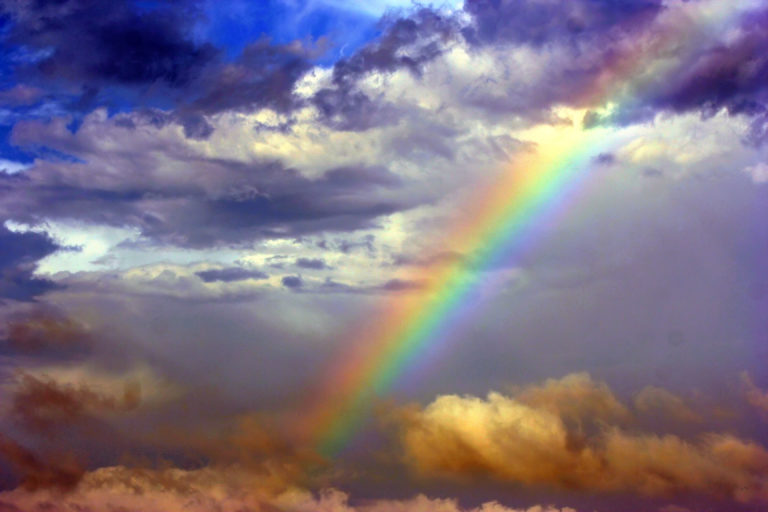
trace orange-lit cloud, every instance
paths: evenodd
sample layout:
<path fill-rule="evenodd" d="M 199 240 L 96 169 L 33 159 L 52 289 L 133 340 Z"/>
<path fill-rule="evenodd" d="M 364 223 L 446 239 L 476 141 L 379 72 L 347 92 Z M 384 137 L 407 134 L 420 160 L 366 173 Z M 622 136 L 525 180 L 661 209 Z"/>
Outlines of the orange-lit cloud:
<path fill-rule="evenodd" d="M 617 423 L 604 422 L 595 432 L 588 433 L 569 425 L 571 418 L 602 411 L 603 417 L 621 420 L 625 411 L 604 384 L 594 383 L 585 375 L 571 375 L 559 381 L 548 381 L 544 385 L 522 390 L 514 397 L 491 392 L 486 398 L 449 395 L 439 397 L 426 407 L 404 413 L 402 438 L 409 463 L 423 474 L 460 477 L 483 476 L 517 483 L 594 491 L 629 492 L 653 496 L 664 496 L 682 492 L 693 492 L 741 502 L 768 502 L 768 450 L 756 443 L 727 434 L 707 434 L 690 441 L 677 436 L 630 431 Z M 640 399 L 641 405 L 647 401 L 659 392 L 646 392 Z M 593 399 L 569 401 L 560 397 L 587 396 Z"/>
<path fill-rule="evenodd" d="M 357 506 L 350 503 L 348 493 L 329 488 L 316 494 L 294 486 L 277 492 L 264 485 L 266 475 L 250 471 L 238 466 L 210 467 L 194 470 L 169 469 L 159 470 L 131 469 L 121 466 L 113 466 L 87 473 L 76 487 L 66 495 L 54 490 L 34 490 L 18 489 L 0 494 L 0 510 L 22 510 L 29 512 L 83 510 L 119 510 L 149 512 L 400 512 L 577 512 L 573 509 L 537 506 L 524 509 L 508 508 L 496 502 L 489 502 L 473 508 L 463 508 L 455 499 L 432 499 L 422 495 L 406 500 L 373 500 Z"/>
<path fill-rule="evenodd" d="M 76 423 L 88 417 L 105 413 L 130 411 L 137 408 L 141 402 L 141 385 L 135 381 L 127 381 L 120 394 L 116 395 L 103 392 L 84 383 L 76 385 L 61 383 L 45 376 L 40 377 L 22 373 L 18 379 L 18 386 L 14 392 L 11 412 L 12 416 L 26 428 L 36 432 L 46 432 L 66 424 Z"/>
<path fill-rule="evenodd" d="M 647 386 L 640 391 L 634 398 L 634 406 L 639 413 L 649 416 L 654 415 L 659 418 L 672 420 L 683 423 L 701 423 L 702 417 L 689 407 L 682 398 L 665 389 L 653 386 Z"/>
<path fill-rule="evenodd" d="M 16 491 L 22 493 L 32 492 L 42 489 L 47 489 L 57 491 L 68 490 L 76 486 L 85 471 L 73 455 L 65 452 L 60 452 L 41 456 L 34 453 L 7 436 L 0 434 L 0 460 L 10 465 L 20 479 L 20 485 Z"/>
<path fill-rule="evenodd" d="M 27 354 L 45 352 L 66 352 L 82 350 L 90 346 L 93 342 L 91 333 L 88 326 L 52 308 L 41 307 L 24 314 L 18 314 L 9 319 L 5 327 L 5 342 L 12 350 Z"/>

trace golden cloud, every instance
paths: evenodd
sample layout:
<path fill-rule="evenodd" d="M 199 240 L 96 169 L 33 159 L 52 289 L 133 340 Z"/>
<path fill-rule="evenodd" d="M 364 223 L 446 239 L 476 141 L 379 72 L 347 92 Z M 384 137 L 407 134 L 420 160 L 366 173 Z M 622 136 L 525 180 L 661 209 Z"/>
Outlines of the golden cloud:
<path fill-rule="evenodd" d="M 584 373 L 518 391 L 514 397 L 491 392 L 486 398 L 450 395 L 439 397 L 426 407 L 407 410 L 402 416 L 402 438 L 408 462 L 421 474 L 460 477 L 486 476 L 505 481 L 593 491 L 633 492 L 644 495 L 663 496 L 683 492 L 694 492 L 742 502 L 768 502 L 768 451 L 758 444 L 727 434 L 708 434 L 691 441 L 676 436 L 629 432 L 617 424 L 604 423 L 593 433 L 585 434 L 579 425 L 568 427 L 570 420 L 591 413 L 605 419 L 621 420 L 627 413 L 604 384 L 594 383 Z M 641 403 L 649 400 L 647 391 Z"/>
<path fill-rule="evenodd" d="M 47 512 L 59 510 L 117 510 L 151 512 L 308 512 L 577 512 L 573 509 L 536 506 L 526 509 L 512 509 L 491 501 L 475 508 L 462 508 L 454 499 L 433 499 L 420 495 L 408 500 L 374 500 L 358 506 L 351 505 L 347 494 L 335 489 L 326 489 L 317 494 L 297 487 L 292 487 L 276 492 L 272 487 L 262 485 L 269 475 L 235 465 L 222 467 L 208 467 L 194 470 L 170 469 L 133 469 L 122 466 L 106 467 L 87 473 L 76 487 L 66 494 L 50 489 L 17 489 L 0 494 L 0 510 L 23 510 L 27 512 Z"/>

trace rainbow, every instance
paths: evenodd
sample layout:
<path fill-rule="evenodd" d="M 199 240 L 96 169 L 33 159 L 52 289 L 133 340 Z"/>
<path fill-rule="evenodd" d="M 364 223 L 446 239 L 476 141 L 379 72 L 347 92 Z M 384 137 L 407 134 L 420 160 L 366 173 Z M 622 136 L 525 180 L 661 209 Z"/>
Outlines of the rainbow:
<path fill-rule="evenodd" d="M 588 108 L 615 108 L 632 101 L 632 96 L 660 76 L 666 76 L 674 71 L 665 57 L 680 46 L 698 47 L 699 39 L 712 34 L 721 34 L 741 13 L 730 0 L 716 0 L 699 6 L 697 23 L 682 10 L 682 18 L 668 19 L 657 34 L 637 49 L 624 51 L 604 68 L 595 81 L 581 95 L 582 110 L 565 111 L 571 118 L 571 124 L 537 126 L 520 135 L 520 139 L 529 142 L 493 182 L 477 191 L 461 211 L 462 220 L 448 227 L 435 245 L 435 252 L 453 251 L 470 256 L 427 266 L 418 274 L 404 275 L 405 279 L 418 280 L 424 286 L 409 293 L 397 294 L 385 300 L 377 314 L 363 327 L 354 331 L 337 363 L 311 397 L 311 407 L 302 422 L 302 432 L 322 455 L 333 456 L 346 446 L 368 417 L 375 398 L 384 395 L 404 372 L 428 350 L 435 350 L 459 324 L 468 318 L 488 282 L 484 272 L 533 243 L 541 229 L 566 207 L 590 179 L 596 156 L 621 142 L 620 132 L 604 128 L 582 129 L 581 119 Z"/>

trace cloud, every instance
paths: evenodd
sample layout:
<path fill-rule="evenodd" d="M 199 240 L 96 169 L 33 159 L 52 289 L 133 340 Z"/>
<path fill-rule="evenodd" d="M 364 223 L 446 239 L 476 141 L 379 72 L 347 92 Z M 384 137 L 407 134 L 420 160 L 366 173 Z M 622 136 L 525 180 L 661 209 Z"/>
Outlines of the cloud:
<path fill-rule="evenodd" d="M 46 218 L 69 219 L 104 225 L 138 228 L 143 236 L 162 243 L 192 247 L 240 244 L 267 237 L 289 237 L 325 231 L 350 231 L 372 226 L 376 218 L 413 207 L 427 199 L 418 191 L 403 193 L 404 185 L 396 175 L 382 167 L 348 166 L 325 169 L 319 176 L 309 177 L 276 161 L 231 159 L 205 155 L 199 147 L 188 144 L 178 131 L 168 126 L 157 127 L 152 120 L 138 114 L 108 119 L 104 111 L 88 115 L 75 135 L 66 129 L 66 119 L 56 119 L 48 123 L 31 121 L 16 123 L 12 139 L 21 146 L 44 145 L 70 154 L 78 160 L 70 163 L 41 161 L 20 176 L 0 176 L 0 192 L 6 199 L 3 212 L 18 221 L 33 225 L 43 222 Z M 105 143 L 105 133 L 122 141 L 120 148 Z M 136 126 L 126 127 L 120 119 L 129 119 Z"/>
<path fill-rule="evenodd" d="M 526 387 L 515 394 L 515 399 L 534 408 L 548 411 L 553 413 L 565 420 L 574 422 L 580 425 L 597 422 L 616 423 L 627 422 L 631 417 L 629 410 L 620 402 L 605 383 L 593 380 L 588 373 L 583 372 L 568 375 L 560 379 L 547 379 L 542 385 Z"/>
<path fill-rule="evenodd" d="M 632 124 L 650 119 L 659 112 L 697 112 L 709 117 L 723 108 L 732 115 L 746 115 L 751 121 L 743 141 L 758 146 L 765 137 L 768 115 L 765 84 L 766 64 L 762 57 L 768 44 L 761 28 L 768 13 L 758 2 L 746 3 L 736 9 L 736 36 L 729 37 L 710 29 L 705 39 L 687 36 L 685 30 L 694 31 L 713 22 L 709 17 L 709 2 L 665 3 L 659 0 L 581 0 L 568 2 L 566 7 L 552 0 L 501 1 L 469 0 L 460 13 L 448 16 L 423 8 L 392 23 L 381 38 L 335 64 L 330 86 L 320 88 L 311 99 L 328 124 L 342 130 L 365 130 L 399 121 L 411 111 L 390 95 L 369 87 L 370 77 L 389 76 L 406 69 L 422 85 L 432 69 L 444 68 L 439 87 L 454 89 L 450 104 L 480 109 L 490 118 L 503 116 L 553 120 L 552 108 L 564 105 L 580 108 L 600 108 L 610 100 L 615 110 L 605 115 L 590 111 L 585 118 L 590 126 L 602 123 Z M 634 63 L 642 57 L 643 69 L 634 70 L 635 79 L 624 86 L 618 62 Z M 673 31 L 682 34 L 674 52 L 662 44 Z M 672 80 L 667 78 L 668 71 L 653 73 L 646 70 L 681 68 Z M 470 67 L 462 66 L 468 59 L 474 64 Z M 645 55 L 638 56 L 638 48 L 644 48 Z"/>
<path fill-rule="evenodd" d="M 29 301 L 48 291 L 58 288 L 56 284 L 48 280 L 34 276 L 37 261 L 54 252 L 59 248 L 49 237 L 44 234 L 28 232 L 18 233 L 10 230 L 3 224 L 0 228 L 0 245 L 3 249 L 0 255 L 0 297 L 22 301 Z"/>
<path fill-rule="evenodd" d="M 473 508 L 461 507 L 455 499 L 435 499 L 420 495 L 406 500 L 372 500 L 359 505 L 351 505 L 349 495 L 341 491 L 331 488 L 314 493 L 295 486 L 279 489 L 269 488 L 270 475 L 237 467 L 209 467 L 193 470 L 185 470 L 174 468 L 161 470 L 128 468 L 124 466 L 102 468 L 85 474 L 79 484 L 64 496 L 42 490 L 34 491 L 18 489 L 0 494 L 0 507 L 18 507 L 28 512 L 41 512 L 49 509 L 54 501 L 58 506 L 82 510 L 98 510 L 115 508 L 151 512 L 201 512 L 213 510 L 225 512 L 422 512 L 427 510 L 437 512 L 577 512 L 573 509 L 539 506 L 521 509 L 505 507 L 496 502 L 488 502 Z"/>
<path fill-rule="evenodd" d="M 390 73 L 403 68 L 416 75 L 420 74 L 422 66 L 438 57 L 446 49 L 446 43 L 457 35 L 457 24 L 452 16 L 441 14 L 428 8 L 420 8 L 410 15 L 390 20 L 380 38 L 362 48 L 349 58 L 339 60 L 333 67 L 332 86 L 320 89 L 312 96 L 311 101 L 321 114 L 321 119 L 330 126 L 340 130 L 364 131 L 380 125 L 395 123 L 400 116 L 393 104 L 376 97 L 372 97 L 358 87 L 357 83 L 372 73 Z"/>
<path fill-rule="evenodd" d="M 740 29 L 737 36 L 726 42 L 717 42 L 708 47 L 700 49 L 683 72 L 668 84 L 668 89 L 660 91 L 656 98 L 656 103 L 679 112 L 689 110 L 699 110 L 713 112 L 725 107 L 732 113 L 737 114 L 741 113 L 750 114 L 766 112 L 764 103 L 768 98 L 768 89 L 765 79 L 768 74 L 768 63 L 764 57 L 768 42 L 768 38 L 762 28 L 768 19 L 768 10 L 763 7 L 745 12 L 740 21 Z"/>
<path fill-rule="evenodd" d="M 55 357 L 72 356 L 84 353 L 91 347 L 94 341 L 88 326 L 54 307 L 42 305 L 32 310 L 13 314 L 4 320 L 3 325 L 5 332 L 3 341 L 6 349 L 15 353 L 47 357 Z"/>
<path fill-rule="evenodd" d="M 262 39 L 247 45 L 237 60 L 232 63 L 223 64 L 220 69 L 216 70 L 202 78 L 198 86 L 200 90 L 196 99 L 181 108 L 182 113 L 186 111 L 202 114 L 211 114 L 227 111 L 252 111 L 258 108 L 269 108 L 278 112 L 289 112 L 299 105 L 299 98 L 293 93 L 294 84 L 311 68 L 308 61 L 309 53 L 298 43 L 283 45 L 272 44 L 268 39 Z"/>
<path fill-rule="evenodd" d="M 472 24 L 463 30 L 465 36 L 473 45 L 507 43 L 539 45 L 550 44 L 564 40 L 569 43 L 581 40 L 589 41 L 599 37 L 615 36 L 639 29 L 653 21 L 663 8 L 662 0 L 628 0 L 617 2 L 609 0 L 578 0 L 563 4 L 550 0 L 502 0 L 498 1 L 478 0 L 466 0 L 464 10 L 472 17 Z"/>
<path fill-rule="evenodd" d="M 18 489 L 21 493 L 32 492 L 41 489 L 69 490 L 76 486 L 85 472 L 84 468 L 68 453 L 56 453 L 44 455 L 35 454 L 12 439 L 0 433 L 0 462 L 10 465 L 20 481 Z M 0 506 L 4 505 L 2 498 L 0 498 Z"/>
<path fill-rule="evenodd" d="M 328 269 L 329 268 L 325 261 L 321 259 L 317 258 L 298 258 L 295 263 L 296 266 L 303 269 L 320 270 Z"/>
<path fill-rule="evenodd" d="M 76 108 L 89 108 L 100 102 L 114 100 L 114 94 L 125 99 L 126 94 L 148 92 L 156 85 L 165 90 L 165 98 L 171 97 L 171 92 L 189 86 L 217 56 L 217 51 L 208 43 L 195 43 L 190 33 L 193 23 L 200 15 L 195 1 L 183 2 L 171 9 L 161 4 L 142 11 L 130 0 L 120 0 L 103 4 L 83 0 L 71 0 L 64 2 L 19 2 L 3 4 L 2 12 L 11 21 L 3 42 L 6 46 L 27 48 L 40 52 L 36 57 L 17 63 L 17 72 L 36 85 L 53 89 L 59 93 L 81 92 L 80 98 L 72 105 Z M 102 88 L 111 86 L 123 89 L 105 92 L 101 99 Z M 91 49 L 86 52 L 81 50 L 86 47 Z"/>
<path fill-rule="evenodd" d="M 236 59 L 227 59 L 222 50 L 205 41 L 196 34 L 197 27 L 205 18 L 201 1 L 187 0 L 168 5 L 162 3 L 142 6 L 130 0 L 122 0 L 101 4 L 85 0 L 69 0 L 65 2 L 18 2 L 4 5 L 0 11 L 11 21 L 2 42 L 6 48 L 27 48 L 38 52 L 37 57 L 16 62 L 15 71 L 36 86 L 20 85 L 6 92 L 7 100 L 18 104 L 36 99 L 41 94 L 31 95 L 31 91 L 47 90 L 65 108 L 75 113 L 103 106 L 162 105 L 171 111 L 163 117 L 182 126 L 188 138 L 206 139 L 214 130 L 204 116 L 228 110 L 251 111 L 261 106 L 281 111 L 289 111 L 299 103 L 292 91 L 294 84 L 310 67 L 310 52 L 299 43 L 275 44 L 264 38 L 247 45 Z M 83 46 L 92 49 L 83 53 Z"/>
<path fill-rule="evenodd" d="M 759 184 L 768 182 L 768 163 L 760 162 L 754 165 L 746 167 L 743 171 L 749 175 L 754 183 Z"/>
<path fill-rule="evenodd" d="M 300 288 L 305 284 L 301 276 L 286 276 L 281 279 L 282 284 L 287 288 L 292 289 L 298 289 Z"/>
<path fill-rule="evenodd" d="M 141 385 L 137 382 L 126 382 L 121 393 L 117 395 L 102 392 L 83 383 L 76 385 L 61 383 L 45 376 L 39 377 L 23 373 L 17 377 L 17 382 L 12 401 L 11 415 L 27 432 L 43 433 L 50 435 L 67 426 L 80 423 L 91 417 L 107 413 L 127 412 L 135 409 L 141 404 Z"/>
<path fill-rule="evenodd" d="M 751 121 L 743 140 L 749 145 L 760 146 L 765 140 L 768 111 L 768 89 L 765 78 L 768 73 L 768 64 L 764 57 L 768 42 L 765 32 L 761 28 L 768 18 L 768 10 L 759 2 L 745 2 L 736 13 L 736 29 L 726 37 L 718 35 L 708 40 L 694 38 L 682 40 L 673 57 L 674 67 L 680 71 L 668 77 L 665 73 L 649 74 L 626 94 L 622 105 L 605 120 L 623 123 L 630 123 L 649 118 L 660 111 L 682 112 L 697 112 L 709 118 L 723 109 L 733 116 L 744 116 Z M 717 2 L 700 2 L 666 6 L 657 23 L 648 29 L 648 36 L 683 26 L 704 26 L 719 22 L 709 18 L 708 4 Z M 659 55 L 653 59 L 660 64 L 663 56 Z"/>
<path fill-rule="evenodd" d="M 741 376 L 742 383 L 747 401 L 753 407 L 765 418 L 768 419 L 768 391 L 765 391 L 756 386 L 748 373 L 744 372 Z"/>
<path fill-rule="evenodd" d="M 395 279 L 390 279 L 378 287 L 380 290 L 398 292 L 402 291 L 417 290 L 425 287 L 425 283 L 411 280 Z"/>
<path fill-rule="evenodd" d="M 634 405 L 638 412 L 648 417 L 655 417 L 661 419 L 671 419 L 683 423 L 702 423 L 702 417 L 694 411 L 685 403 L 683 399 L 665 389 L 653 386 L 647 386 L 640 391 L 634 398 Z"/>
<path fill-rule="evenodd" d="M 379 510 L 506 511 L 495 503 L 467 509 L 488 498 L 485 486 L 461 490 L 461 499 L 358 500 L 341 493 L 260 493 L 266 476 L 251 466 L 276 465 L 270 436 L 235 427 L 232 417 L 252 409 L 271 420 L 302 413 L 298 403 L 333 353 L 345 354 L 357 339 L 344 333 L 369 315 L 386 291 L 394 308 L 442 267 L 473 259 L 471 247 L 441 247 L 439 233 L 471 229 L 478 183 L 492 183 L 519 151 L 534 150 L 538 135 L 583 122 L 648 123 L 614 129 L 597 151 L 567 194 L 552 196 L 552 217 L 535 217 L 509 257 L 479 277 L 488 287 L 471 318 L 430 352 L 441 360 L 397 393 L 421 397 L 457 390 L 477 394 L 514 375 L 521 380 L 586 368 L 641 390 L 649 377 L 675 391 L 694 377 L 697 389 L 721 383 L 751 354 L 749 327 L 764 303 L 757 262 L 765 232 L 753 206 L 762 202 L 758 148 L 765 127 L 761 21 L 753 12 L 727 33 L 709 29 L 701 14 L 717 2 L 572 0 L 467 1 L 462 12 L 448 13 L 420 7 L 382 20 L 376 38 L 331 67 L 311 67 L 312 43 L 254 41 L 239 54 L 222 55 L 193 27 L 200 12 L 196 3 L 132 2 L 16 2 L 8 37 L 31 52 L 12 65 L 26 85 L 0 93 L 0 101 L 37 112 L 12 128 L 13 149 L 37 157 L 21 173 L 0 173 L 0 218 L 24 223 L 29 232 L 0 234 L 0 241 L 14 256 L 1 266 L 0 294 L 52 303 L 50 309 L 14 304 L 2 337 L 3 376 L 16 364 L 22 372 L 4 394 L 12 418 L 0 419 L 40 459 L 51 432 L 89 458 L 88 481 L 61 502 L 101 511 L 104 499 L 132 509 Z M 424 474 L 501 480 L 503 488 L 557 497 L 571 492 L 592 507 L 609 492 L 661 496 L 684 493 L 756 504 L 765 498 L 765 449 L 742 438 L 752 427 L 735 418 L 725 434 L 700 434 L 708 418 L 673 391 L 653 385 L 628 398 L 584 372 L 483 398 L 444 396 L 405 415 L 403 438 L 409 461 Z M 403 495 L 421 483 L 400 466 L 390 471 L 368 457 L 369 435 L 333 464 L 341 488 L 365 487 Z M 640 80 L 624 84 L 624 64 L 688 28 L 702 38 L 683 38 L 666 53 L 640 60 Z M 151 379 L 140 380 L 137 395 L 129 368 L 145 359 L 178 382 L 186 401 Z M 122 453 L 171 460 L 169 471 L 116 467 Z M 44 507 L 58 497 L 19 490 L 6 499 L 24 511 Z M 48 254 L 87 239 L 76 265 Z M 587 113 L 618 86 L 619 109 Z M 762 391 L 749 381 L 746 399 L 760 405 Z M 454 483 L 430 482 L 419 490 L 454 489 Z M 59 225 L 83 227 L 68 239 Z M 75 47 L 77 38 L 95 48 L 89 53 Z"/>
<path fill-rule="evenodd" d="M 614 424 L 606 424 L 590 434 L 568 427 L 567 417 L 595 410 L 622 411 L 608 397 L 608 390 L 602 386 L 588 385 L 585 375 L 575 375 L 527 390 L 511 397 L 492 392 L 484 399 L 468 396 L 442 395 L 424 408 L 404 413 L 403 441 L 409 463 L 422 473 L 464 477 L 489 477 L 508 482 L 601 492 L 629 492 L 652 496 L 669 496 L 678 493 L 696 493 L 748 503 L 768 502 L 768 450 L 754 442 L 742 440 L 730 434 L 706 434 L 692 442 L 676 436 L 629 432 Z M 575 388 L 571 396 L 583 395 L 586 388 L 593 397 L 583 402 L 559 402 L 569 385 Z"/>
<path fill-rule="evenodd" d="M 195 272 L 205 283 L 216 282 L 230 282 L 251 279 L 265 279 L 269 276 L 262 271 L 240 267 L 227 267 L 229 268 L 213 269 Z"/>
<path fill-rule="evenodd" d="M 22 84 L 18 84 L 10 88 L 0 91 L 0 105 L 22 106 L 36 103 L 41 97 L 43 93 L 41 89 Z"/>

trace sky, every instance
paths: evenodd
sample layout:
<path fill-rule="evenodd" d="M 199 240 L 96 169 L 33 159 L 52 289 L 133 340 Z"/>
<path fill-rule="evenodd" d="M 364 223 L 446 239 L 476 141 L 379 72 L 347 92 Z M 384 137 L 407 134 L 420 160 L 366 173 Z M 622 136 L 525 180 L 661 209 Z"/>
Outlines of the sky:
<path fill-rule="evenodd" d="M 313 0 L 1 0 L 0 5 L 0 512 L 743 512 L 768 509 L 768 41 L 768 0 L 455 0 L 442 2 Z"/>

